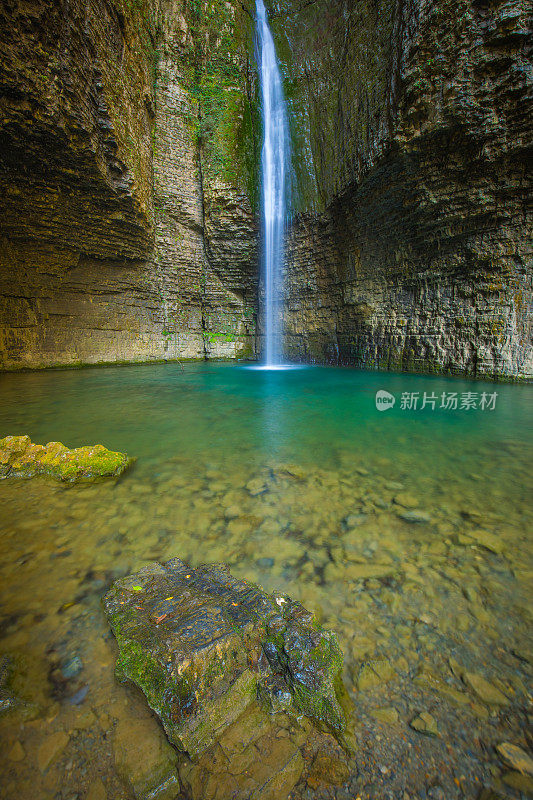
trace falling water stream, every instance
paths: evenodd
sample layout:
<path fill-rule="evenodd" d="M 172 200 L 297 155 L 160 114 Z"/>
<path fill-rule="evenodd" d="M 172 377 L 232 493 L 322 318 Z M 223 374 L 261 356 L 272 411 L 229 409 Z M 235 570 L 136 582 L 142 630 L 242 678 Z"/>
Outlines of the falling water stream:
<path fill-rule="evenodd" d="M 280 309 L 280 300 L 282 289 L 283 254 L 287 199 L 287 178 L 289 162 L 289 141 L 287 116 L 280 72 L 277 62 L 273 38 L 268 25 L 265 7 L 263 0 L 256 0 L 257 18 L 258 62 L 262 99 L 263 129 L 263 141 L 261 165 L 262 188 L 263 260 L 265 339 L 265 366 L 271 368 L 282 365 L 282 331 Z"/>

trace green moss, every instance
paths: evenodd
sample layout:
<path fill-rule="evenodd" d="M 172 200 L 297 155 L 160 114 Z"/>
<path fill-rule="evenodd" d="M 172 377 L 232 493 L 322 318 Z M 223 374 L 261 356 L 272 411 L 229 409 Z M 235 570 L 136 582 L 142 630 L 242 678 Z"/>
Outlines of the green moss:
<path fill-rule="evenodd" d="M 207 185 L 219 181 L 247 195 L 253 208 L 256 206 L 259 171 L 260 119 L 253 51 L 254 35 L 252 18 L 241 3 L 229 3 L 224 0 L 208 0 L 204 3 L 192 2 L 188 9 L 188 21 L 192 36 L 192 44 L 185 54 L 185 87 L 198 102 L 199 110 L 198 118 L 191 118 L 191 132 L 200 147 L 203 178 Z"/>
<path fill-rule="evenodd" d="M 244 338 L 244 344 L 239 349 L 239 359 L 244 360 L 251 360 L 255 359 L 256 354 L 254 346 L 254 338 L 251 336 Z M 243 341 L 241 337 L 241 344 Z"/>
<path fill-rule="evenodd" d="M 339 682 L 343 659 L 340 647 L 334 634 L 323 632 L 317 646 L 304 655 L 303 666 L 304 670 L 314 674 L 320 674 L 322 678 L 320 688 L 311 690 L 298 681 L 294 681 L 293 686 L 294 697 L 296 706 L 304 713 L 314 719 L 317 723 L 338 731 L 344 730 L 346 726 L 346 721 L 337 696 L 337 687 Z"/>
<path fill-rule="evenodd" d="M 70 450 L 61 443 L 53 441 L 44 446 L 32 444 L 28 437 L 7 437 L 0 441 L 0 464 L 2 464 L 2 474 L 12 474 L 27 477 L 44 474 L 65 481 L 71 481 L 86 478 L 90 479 L 120 475 L 134 461 L 124 454 L 108 450 L 101 445 L 88 446 Z"/>
<path fill-rule="evenodd" d="M 308 688 L 304 682 L 294 677 L 289 677 L 290 686 L 295 706 L 300 712 L 310 717 L 320 726 L 337 733 L 344 730 L 346 726 L 345 716 L 337 695 L 338 687 L 342 682 L 341 676 L 343 656 L 335 634 L 322 630 L 315 620 L 312 627 L 320 633 L 318 644 L 308 651 L 302 650 L 300 642 L 295 642 L 293 651 L 289 648 L 285 630 L 270 631 L 265 641 L 274 645 L 277 651 L 279 662 L 283 670 L 289 676 L 300 673 L 314 676 L 313 689 Z M 296 669 L 290 664 L 299 663 Z M 320 676 L 320 680 L 316 681 L 316 676 Z"/>
<path fill-rule="evenodd" d="M 176 706 L 184 706 L 189 702 L 192 694 L 187 680 L 183 677 L 179 680 L 169 682 L 168 677 L 160 664 L 149 655 L 149 651 L 136 642 L 117 635 L 120 653 L 116 666 L 117 679 L 121 681 L 127 679 L 137 684 L 142 690 L 146 696 L 150 707 L 157 712 L 165 724 L 172 728 L 175 718 Z"/>

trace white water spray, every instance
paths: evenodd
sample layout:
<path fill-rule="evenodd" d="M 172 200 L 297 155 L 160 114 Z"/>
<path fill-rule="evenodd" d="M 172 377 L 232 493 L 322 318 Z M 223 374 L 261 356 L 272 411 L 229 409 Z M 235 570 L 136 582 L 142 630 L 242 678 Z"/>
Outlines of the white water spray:
<path fill-rule="evenodd" d="M 273 38 L 268 25 L 264 0 L 256 0 L 257 19 L 258 61 L 262 99 L 263 133 L 263 142 L 261 164 L 262 190 L 263 275 L 265 298 L 264 312 L 265 344 L 265 367 L 270 368 L 281 367 L 283 355 L 281 313 L 282 277 L 287 198 L 287 181 L 289 166 L 289 138 L 287 116 L 280 72 L 277 62 Z"/>

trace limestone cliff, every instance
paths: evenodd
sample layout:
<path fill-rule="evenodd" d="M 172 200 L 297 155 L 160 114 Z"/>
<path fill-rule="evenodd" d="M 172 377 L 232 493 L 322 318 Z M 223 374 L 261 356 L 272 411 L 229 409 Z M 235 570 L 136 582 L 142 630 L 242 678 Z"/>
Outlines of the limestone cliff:
<path fill-rule="evenodd" d="M 302 360 L 339 361 L 370 367 L 516 377 L 533 373 L 531 306 L 532 287 L 530 179 L 526 167 L 532 148 L 531 18 L 529 5 L 521 0 L 435 0 L 316 0 L 312 3 L 284 0 L 270 4 L 283 64 L 293 125 L 296 216 L 287 253 L 286 322 L 289 354 Z"/>
<path fill-rule="evenodd" d="M 212 84 L 222 98 L 232 82 L 234 103 L 242 118 L 224 138 L 227 149 L 252 125 L 247 93 L 252 38 L 235 14 L 245 15 L 239 3 L 163 1 L 159 7 L 149 0 L 33 0 L 29 3 L 7 0 L 1 5 L 0 62 L 0 220 L 0 367 L 10 368 L 253 353 L 256 282 L 256 229 L 249 184 L 238 169 L 214 175 L 210 143 L 219 130 L 199 132 L 208 105 L 201 84 Z M 217 80 L 217 71 L 225 69 L 226 85 Z M 224 8 L 224 28 L 215 12 Z M 218 61 L 205 56 L 219 48 Z M 202 160 L 205 164 L 205 192 L 202 180 Z M 234 28 L 246 34 L 235 38 Z"/>
<path fill-rule="evenodd" d="M 258 273 L 257 173 L 260 146 L 252 0 L 2 0 L 0 43 L 0 368 L 191 357 L 254 356 Z M 532 285 L 528 159 L 531 155 L 531 20 L 525 0 L 269 0 L 270 15 L 284 74 L 293 136 L 293 218 L 287 246 L 285 316 L 288 354 L 293 358 L 383 368 L 513 377 L 532 374 L 531 313 Z"/>
<path fill-rule="evenodd" d="M 166 356 L 254 356 L 257 299 L 257 222 L 253 211 L 255 187 L 251 178 L 258 156 L 253 147 L 258 140 L 255 78 L 252 65 L 253 37 L 252 19 L 240 2 L 163 0 L 159 13 L 161 27 L 158 71 L 154 160 L 156 216 L 155 267 L 161 283 L 165 322 Z"/>

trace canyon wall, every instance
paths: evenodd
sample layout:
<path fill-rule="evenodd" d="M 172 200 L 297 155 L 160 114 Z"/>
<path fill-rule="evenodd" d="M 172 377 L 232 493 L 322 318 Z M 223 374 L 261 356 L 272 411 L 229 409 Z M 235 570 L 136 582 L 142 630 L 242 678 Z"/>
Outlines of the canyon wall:
<path fill-rule="evenodd" d="M 162 0 L 158 15 L 160 22 L 154 163 L 154 187 L 156 228 L 155 267 L 163 291 L 165 357 L 254 357 L 258 267 L 254 167 L 259 157 L 260 124 L 256 110 L 257 89 L 253 61 L 253 23 L 251 15 L 240 2 Z"/>
<path fill-rule="evenodd" d="M 0 0 L 0 369 L 92 363 L 255 356 L 258 279 L 258 168 L 261 139 L 254 51 L 254 0 Z M 514 378 L 532 375 L 531 310 L 531 180 L 525 165 L 531 154 L 531 20 L 525 0 L 269 0 L 269 13 L 284 75 L 293 142 L 292 220 L 287 246 L 285 316 L 287 354 L 294 360 L 354 364 L 359 366 Z"/>
<path fill-rule="evenodd" d="M 225 3 L 223 19 L 219 2 L 164 1 L 157 7 L 149 0 L 30 0 L 5 0 L 1 7 L 0 68 L 0 368 L 13 368 L 193 357 L 253 355 L 255 343 L 257 232 L 250 181 L 252 111 L 248 107 L 256 88 L 250 78 L 251 20 L 238 2 Z M 223 138 L 233 170 L 216 169 L 215 139 Z M 232 96 L 231 131 L 223 114 L 213 115 L 213 106 Z M 210 113 L 211 127 L 201 125 Z"/>
<path fill-rule="evenodd" d="M 293 222 L 287 256 L 286 328 L 288 353 L 295 359 L 349 363 L 367 367 L 508 377 L 532 375 L 532 318 L 531 176 L 526 167 L 532 153 L 531 11 L 523 0 L 437 0 L 316 0 L 312 3 L 282 0 L 271 3 L 272 20 L 285 74 L 295 150 L 293 198 L 298 214 Z"/>

